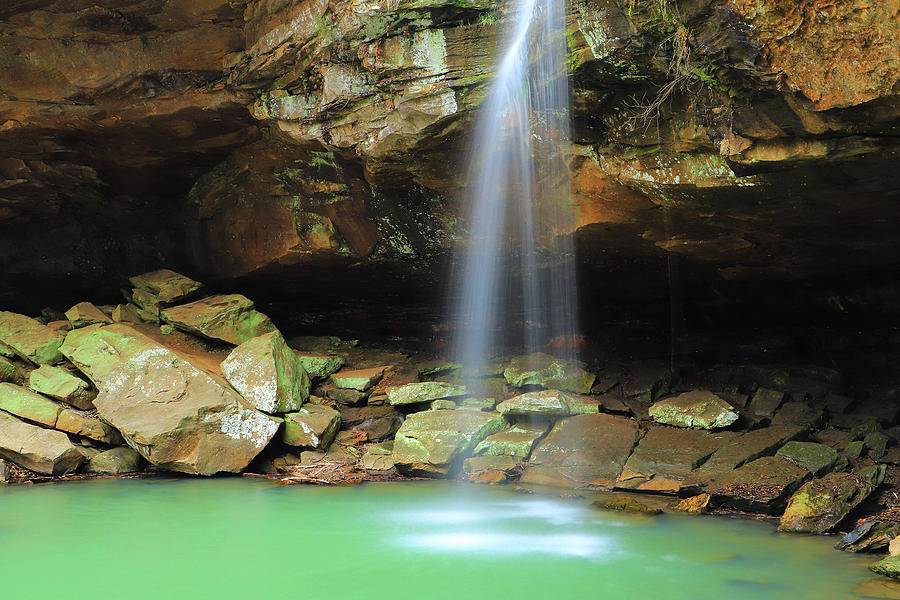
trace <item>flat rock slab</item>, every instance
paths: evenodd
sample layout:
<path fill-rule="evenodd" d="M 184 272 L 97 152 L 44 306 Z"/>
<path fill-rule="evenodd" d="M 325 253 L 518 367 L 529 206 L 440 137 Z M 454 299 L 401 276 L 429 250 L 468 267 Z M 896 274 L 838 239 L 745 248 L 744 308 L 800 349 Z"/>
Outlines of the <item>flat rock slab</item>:
<path fill-rule="evenodd" d="M 662 426 L 653 426 L 640 441 L 634 451 L 625 464 L 616 484 L 616 488 L 662 493 L 677 493 L 687 486 L 692 471 L 721 447 L 737 436 L 731 432 L 709 433 L 705 431 L 675 428 Z"/>
<path fill-rule="evenodd" d="M 792 401 L 784 403 L 776 413 L 771 422 L 774 425 L 793 425 L 811 428 L 820 426 L 825 421 L 825 413 L 823 408 L 819 407 L 814 407 L 805 402 Z"/>
<path fill-rule="evenodd" d="M 550 389 L 556 389 L 568 391 L 580 394 L 589 394 L 593 385 L 595 376 L 574 363 L 569 362 L 541 352 L 513 358 L 503 372 L 504 377 L 511 386 L 519 388 L 529 385 L 537 385 Z"/>
<path fill-rule="evenodd" d="M 65 315 L 73 328 L 79 328 L 94 324 L 107 324 L 112 322 L 112 319 L 108 316 L 96 306 L 89 302 L 80 302 L 66 311 Z"/>
<path fill-rule="evenodd" d="M 203 284 L 169 269 L 161 269 L 135 276 L 129 278 L 130 283 L 136 288 L 154 296 L 160 303 L 170 303 L 182 300 L 198 292 L 203 288 Z"/>
<path fill-rule="evenodd" d="M 252 301 L 240 294 L 211 296 L 197 301 L 163 310 L 160 314 L 163 320 L 177 328 L 210 339 L 221 340 L 235 345 L 239 345 L 253 338 L 275 330 L 275 326 L 267 316 L 256 310 Z"/>
<path fill-rule="evenodd" d="M 92 390 L 90 384 L 63 368 L 46 365 L 40 367 L 29 374 L 28 387 L 35 391 L 80 409 L 85 410 L 93 409 L 93 399 L 96 395 L 96 390 Z"/>
<path fill-rule="evenodd" d="M 490 456 L 486 455 L 472 457 L 465 459 L 460 475 L 460 479 L 476 483 L 494 484 L 506 482 L 516 478 L 520 472 L 523 463 L 512 456 Z"/>
<path fill-rule="evenodd" d="M 589 414 L 599 412 L 599 402 L 595 397 L 585 396 L 578 396 L 558 390 L 543 390 L 524 393 L 500 403 L 496 409 L 502 414 L 514 416 L 568 416 L 578 414 Z"/>
<path fill-rule="evenodd" d="M 462 460 L 469 455 L 474 447 L 485 438 L 505 426 L 505 421 L 499 413 L 490 413 L 470 411 L 443 410 L 439 411 L 425 411 L 412 414 L 404 422 L 395 436 L 393 451 L 393 458 L 398 470 L 405 473 L 437 477 L 452 475 Z"/>
<path fill-rule="evenodd" d="M 68 336 L 62 350 L 71 361 L 94 382 L 100 391 L 94 402 L 102 418 L 120 431 L 127 441 L 151 463 L 166 469 L 188 473 L 208 475 L 223 471 L 240 472 L 268 443 L 280 426 L 280 422 L 254 409 L 220 377 L 198 366 L 194 362 L 124 323 L 105 326 L 95 325 L 73 331 Z"/>
<path fill-rule="evenodd" d="M 66 332 L 55 330 L 27 316 L 5 311 L 0 311 L 0 342 L 9 348 L 18 356 L 35 364 L 55 364 L 63 359 L 59 349 L 64 340 Z"/>
<path fill-rule="evenodd" d="M 877 465 L 862 470 L 857 473 L 830 473 L 821 478 L 807 482 L 791 497 L 778 527 L 779 531 L 806 533 L 823 533 L 832 529 L 853 509 L 866 500 L 877 487 L 883 482 L 885 474 L 885 465 Z"/>
<path fill-rule="evenodd" d="M 770 514 L 779 512 L 789 497 L 810 475 L 808 470 L 784 458 L 769 456 L 752 461 L 714 481 L 707 489 L 718 503 L 739 510 Z"/>
<path fill-rule="evenodd" d="M 276 330 L 259 336 L 245 342 L 236 347 L 221 364 L 222 373 L 247 402 L 257 409 L 267 413 L 284 413 L 298 410 L 309 396 L 310 386 L 310 379 L 297 356 L 287 345 L 280 332 Z"/>
<path fill-rule="evenodd" d="M 83 461 L 85 457 L 70 441 L 65 433 L 28 424 L 0 410 L 0 457 L 32 471 L 49 475 L 59 476 L 76 471 Z"/>
<path fill-rule="evenodd" d="M 331 379 L 333 384 L 338 388 L 365 391 L 376 385 L 382 378 L 388 366 L 379 366 L 361 369 L 342 370 L 332 375 Z"/>
<path fill-rule="evenodd" d="M 704 485 L 730 472 L 748 462 L 772 453 L 787 442 L 800 436 L 806 432 L 806 428 L 795 426 L 772 426 L 751 431 L 733 438 L 719 449 L 702 465 L 690 477 L 699 484 Z"/>
<path fill-rule="evenodd" d="M 548 423 L 523 423 L 516 424 L 505 430 L 492 434 L 480 442 L 475 448 L 474 456 L 507 456 L 522 460 L 527 460 L 535 444 L 546 432 L 548 428 Z"/>
<path fill-rule="evenodd" d="M 790 441 L 776 451 L 776 456 L 788 459 L 805 468 L 815 475 L 821 475 L 833 470 L 841 470 L 847 466 L 847 460 L 833 448 L 820 443 L 808 442 Z"/>
<path fill-rule="evenodd" d="M 730 426 L 737 420 L 739 416 L 732 406 L 714 393 L 704 390 L 694 390 L 692 391 L 661 399 L 649 407 L 648 413 L 653 420 L 659 423 L 681 427 L 709 429 L 718 429 Z"/>
<path fill-rule="evenodd" d="M 341 414 L 330 407 L 323 405 L 315 405 L 309 404 L 297 411 L 285 415 L 285 423 L 283 435 L 283 440 L 287 445 L 299 446 L 315 450 L 326 450 L 334 439 L 341 423 Z"/>
<path fill-rule="evenodd" d="M 561 487 L 583 487 L 595 489 L 611 490 L 618 478 L 640 435 L 637 423 L 633 420 L 618 416 L 598 413 L 587 415 L 579 415 L 562 419 L 555 424 L 548 435 L 534 449 L 521 479 L 523 483 Z"/>
<path fill-rule="evenodd" d="M 456 397 L 465 395 L 468 391 L 464 385 L 435 381 L 411 383 L 387 389 L 388 398 L 391 405 L 401 405 L 412 404 Z"/>

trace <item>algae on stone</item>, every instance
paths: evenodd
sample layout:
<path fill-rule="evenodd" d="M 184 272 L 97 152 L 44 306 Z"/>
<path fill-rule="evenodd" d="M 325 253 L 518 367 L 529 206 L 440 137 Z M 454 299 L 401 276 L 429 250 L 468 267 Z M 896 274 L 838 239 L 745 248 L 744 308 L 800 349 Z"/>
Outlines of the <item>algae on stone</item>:
<path fill-rule="evenodd" d="M 341 422 L 341 416 L 339 412 L 327 406 L 309 404 L 297 411 L 289 413 L 284 415 L 285 423 L 283 434 L 283 441 L 288 445 L 304 447 L 317 450 L 326 450 L 334 439 Z"/>
<path fill-rule="evenodd" d="M 383 376 L 384 372 L 388 367 L 386 366 L 375 367 L 349 370 L 341 370 L 331 376 L 331 380 L 336 387 L 343 389 L 351 389 L 359 391 L 365 391 L 372 387 L 380 381 Z"/>
<path fill-rule="evenodd" d="M 866 500 L 877 487 L 884 481 L 886 465 L 876 465 L 854 473 L 830 473 L 821 478 L 807 482 L 791 497 L 778 527 L 779 531 L 807 533 L 823 533 L 833 528 L 854 508 Z"/>
<path fill-rule="evenodd" d="M 659 400 L 649 408 L 649 414 L 656 422 L 681 427 L 693 427 L 705 429 L 717 429 L 730 426 L 737 420 L 739 415 L 734 408 L 714 393 L 703 390 L 695 390 Z"/>
<path fill-rule="evenodd" d="M 786 458 L 803 467 L 815 475 L 820 475 L 833 470 L 840 470 L 847 467 L 847 460 L 831 447 L 813 442 L 790 441 L 776 451 L 776 456 Z"/>
<path fill-rule="evenodd" d="M 297 354 L 298 359 L 304 369 L 312 379 L 325 379 L 340 369 L 344 365 L 344 360 L 342 356 L 323 355 Z"/>
<path fill-rule="evenodd" d="M 536 353 L 513 358 L 503 372 L 504 377 L 511 386 L 519 388 L 529 385 L 538 385 L 548 389 L 557 389 L 580 394 L 588 394 L 593 386 L 595 376 L 574 363 L 568 362 L 545 353 Z"/>
<path fill-rule="evenodd" d="M 297 411 L 309 396 L 310 380 L 298 357 L 287 345 L 278 330 L 258 336 L 235 347 L 221 365 L 222 373 L 247 402 L 259 410 L 269 413 L 280 413 Z"/>
<path fill-rule="evenodd" d="M 63 359 L 59 351 L 66 334 L 46 326 L 36 320 L 26 316 L 6 311 L 0 311 L 0 343 L 11 349 L 17 356 L 36 364 L 54 364 Z"/>
<path fill-rule="evenodd" d="M 427 411 L 415 413 L 407 417 L 395 436 L 393 451 L 393 456 L 397 469 L 407 473 L 438 477 L 447 476 L 459 467 L 462 459 L 469 455 L 472 449 L 483 439 L 501 429 L 504 425 L 503 417 L 498 413 L 455 411 Z"/>
<path fill-rule="evenodd" d="M 65 314 L 74 329 L 95 324 L 107 324 L 112 322 L 111 318 L 90 302 L 81 302 L 68 309 Z"/>
<path fill-rule="evenodd" d="M 136 288 L 154 296 L 158 302 L 167 304 L 184 299 L 201 290 L 203 284 L 166 268 L 154 271 L 135 276 L 129 278 L 130 283 Z"/>
<path fill-rule="evenodd" d="M 60 367 L 42 365 L 41 367 L 33 371 L 29 375 L 28 387 L 35 391 L 80 409 L 89 410 L 93 408 L 93 399 L 96 393 L 87 382 L 71 373 L 67 370 Z"/>
<path fill-rule="evenodd" d="M 127 447 L 117 447 L 97 454 L 89 459 L 86 471 L 99 474 L 120 474 L 141 471 L 142 458 L 138 452 L 131 448 Z"/>
<path fill-rule="evenodd" d="M 386 391 L 391 405 L 399 405 L 412 404 L 450 398 L 465 395 L 467 390 L 465 386 L 437 381 L 427 381 L 407 384 L 390 388 Z"/>
<path fill-rule="evenodd" d="M 254 302 L 239 294 L 211 296 L 194 302 L 164 309 L 159 313 L 162 319 L 176 328 L 204 337 L 237 345 L 241 344 L 253 338 L 275 330 L 275 326 L 267 316 L 254 309 Z"/>
<path fill-rule="evenodd" d="M 20 385 L 24 383 L 24 377 L 15 365 L 7 358 L 0 356 L 0 382 L 8 382 Z"/>
<path fill-rule="evenodd" d="M 500 403 L 496 409 L 502 414 L 514 416 L 568 416 L 578 414 L 591 414 L 599 411 L 599 403 L 595 397 L 579 396 L 556 390 L 542 390 L 523 393 Z"/>
<path fill-rule="evenodd" d="M 70 441 L 65 433 L 29 424 L 0 411 L 0 457 L 27 469 L 40 473 L 57 476 L 76 471 L 83 461 L 85 456 Z"/>

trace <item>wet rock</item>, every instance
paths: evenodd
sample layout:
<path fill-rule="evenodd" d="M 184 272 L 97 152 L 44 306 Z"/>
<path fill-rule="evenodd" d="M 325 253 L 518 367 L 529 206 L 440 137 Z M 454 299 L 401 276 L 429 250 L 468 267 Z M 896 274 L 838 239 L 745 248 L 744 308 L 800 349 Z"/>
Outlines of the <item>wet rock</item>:
<path fill-rule="evenodd" d="M 754 460 L 712 482 L 706 491 L 711 494 L 716 502 L 734 509 L 771 514 L 781 511 L 789 496 L 811 475 L 808 470 L 784 458 L 770 456 Z"/>
<path fill-rule="evenodd" d="M 306 354 L 298 353 L 297 357 L 302 367 L 312 379 L 326 379 L 331 375 L 341 369 L 344 363 L 343 357 L 339 356 Z"/>
<path fill-rule="evenodd" d="M 596 398 L 588 396 L 577 396 L 557 390 L 543 390 L 523 393 L 501 403 L 496 407 L 499 413 L 512 416 L 568 416 L 578 414 L 588 414 L 598 412 L 598 403 Z"/>
<path fill-rule="evenodd" d="M 455 410 L 457 406 L 456 402 L 446 399 L 440 399 L 432 402 L 429 406 L 429 410 Z"/>
<path fill-rule="evenodd" d="M 150 462 L 162 468 L 189 473 L 208 475 L 223 471 L 239 472 L 267 445 L 279 427 L 279 422 L 252 408 L 221 378 L 206 370 L 189 358 L 170 349 L 125 323 L 105 326 L 94 325 L 71 332 L 62 348 L 63 353 L 94 382 L 100 392 L 94 403 L 101 417 L 119 430 L 129 443 Z"/>
<path fill-rule="evenodd" d="M 806 431 L 803 427 L 789 426 L 773 426 L 755 430 L 737 436 L 717 450 L 711 457 L 692 474 L 692 478 L 699 483 L 704 485 L 721 476 L 743 465 L 748 462 L 772 453 L 787 442 L 802 435 Z"/>
<path fill-rule="evenodd" d="M 548 428 L 548 423 L 536 423 L 524 422 L 515 424 L 506 429 L 493 434 L 487 437 L 476 446 L 473 455 L 478 456 L 486 455 L 493 456 L 508 456 L 523 460 L 528 458 L 535 444 L 546 432 Z"/>
<path fill-rule="evenodd" d="M 869 569 L 877 574 L 894 579 L 900 579 L 900 556 L 889 556 L 869 566 Z"/>
<path fill-rule="evenodd" d="M 695 495 L 681 500 L 673 505 L 673 509 L 682 512 L 690 514 L 704 514 L 708 512 L 708 508 L 712 497 L 706 493 Z"/>
<path fill-rule="evenodd" d="M 495 400 L 492 398 L 462 398 L 455 401 L 456 407 L 459 410 L 467 410 L 487 412 L 492 412 L 495 408 Z"/>
<path fill-rule="evenodd" d="M 0 382 L 8 382 L 19 385 L 24 384 L 24 377 L 15 364 L 5 357 L 0 356 Z"/>
<path fill-rule="evenodd" d="M 130 283 L 137 289 L 152 295 L 159 304 L 166 305 L 186 299 L 203 289 L 203 284 L 168 269 L 160 269 L 154 271 L 135 276 L 129 278 Z"/>
<path fill-rule="evenodd" d="M 900 534 L 900 524 L 869 520 L 860 523 L 851 531 L 845 534 L 835 546 L 836 549 L 851 552 L 883 552 L 887 551 L 892 540 L 897 539 Z"/>
<path fill-rule="evenodd" d="M 466 386 L 436 381 L 431 381 L 408 384 L 387 389 L 390 405 L 404 405 L 450 398 L 465 395 L 467 391 Z"/>
<path fill-rule="evenodd" d="M 619 493 L 604 493 L 599 495 L 599 499 L 595 500 L 591 505 L 593 508 L 652 515 L 661 514 L 662 510 L 643 501 L 637 497 Z"/>
<path fill-rule="evenodd" d="M 211 296 L 197 301 L 163 310 L 160 314 L 163 320 L 181 330 L 211 339 L 220 340 L 237 345 L 241 344 L 255 337 L 274 331 L 275 327 L 269 318 L 255 309 L 252 301 L 239 294 Z"/>
<path fill-rule="evenodd" d="M 74 329 L 94 324 L 105 324 L 113 322 L 109 317 L 93 304 L 89 302 L 80 302 L 65 312 L 66 317 Z"/>
<path fill-rule="evenodd" d="M 222 373 L 247 402 L 259 410 L 269 413 L 284 413 L 298 410 L 309 396 L 310 379 L 294 352 L 289 348 L 281 334 L 276 330 L 249 340 L 236 347 L 221 364 Z"/>
<path fill-rule="evenodd" d="M 63 359 L 58 349 L 62 344 L 66 334 L 52 329 L 29 317 L 22 315 L 0 310 L 0 342 L 9 348 L 18 356 L 35 364 L 54 364 Z"/>
<path fill-rule="evenodd" d="M 807 428 L 819 427 L 824 421 L 825 417 L 824 410 L 820 407 L 814 407 L 805 402 L 792 402 L 785 402 L 776 413 L 772 420 L 772 425 L 795 425 Z"/>
<path fill-rule="evenodd" d="M 283 441 L 287 444 L 294 446 L 300 446 L 316 450 L 323 450 L 327 449 L 335 437 L 341 423 L 341 413 L 327 406 L 309 404 L 297 411 L 286 414 L 283 435 Z"/>
<path fill-rule="evenodd" d="M 92 473 L 105 474 L 119 474 L 136 472 L 142 470 L 142 465 L 143 459 L 137 451 L 128 447 L 117 447 L 97 454 L 90 459 L 85 470 Z"/>
<path fill-rule="evenodd" d="M 28 387 L 37 392 L 83 410 L 90 410 L 94 408 L 92 400 L 97 394 L 87 382 L 62 368 L 46 365 L 43 365 L 29 374 Z"/>
<path fill-rule="evenodd" d="M 661 426 L 654 426 L 642 437 L 634 451 L 628 459 L 616 483 L 616 488 L 663 493 L 677 493 L 692 484 L 687 481 L 693 471 L 718 449 L 735 437 L 734 433 L 726 432 L 712 434 L 704 431 L 683 429 Z"/>
<path fill-rule="evenodd" d="M 505 369 L 503 374 L 506 380 L 511 386 L 519 388 L 529 385 L 538 385 L 548 389 L 555 389 L 567 391 L 579 394 L 589 394 L 596 376 L 586 371 L 576 364 L 565 361 L 544 353 L 536 353 L 513 358 Z"/>
<path fill-rule="evenodd" d="M 425 411 L 412 414 L 403 423 L 394 440 L 393 457 L 398 470 L 405 473 L 438 477 L 450 475 L 477 444 L 489 435 L 501 429 L 505 425 L 502 416 L 497 413 L 486 413 L 470 411 Z"/>
<path fill-rule="evenodd" d="M 831 447 L 819 443 L 809 442 L 789 441 L 776 452 L 776 456 L 786 458 L 803 467 L 815 475 L 820 475 L 835 470 L 841 470 L 847 467 L 847 460 Z"/>
<path fill-rule="evenodd" d="M 27 469 L 40 473 L 57 476 L 76 471 L 83 461 L 85 457 L 69 440 L 64 432 L 46 429 L 25 423 L 14 417 L 0 411 L 0 457 Z"/>
<path fill-rule="evenodd" d="M 821 478 L 810 481 L 802 486 L 790 499 L 778 527 L 778 531 L 814 533 L 823 533 L 833 528 L 854 508 L 866 500 L 873 491 L 883 482 L 885 474 L 885 465 L 877 465 L 862 470 L 857 473 L 830 473 Z"/>
<path fill-rule="evenodd" d="M 758 419 L 771 419 L 774 415 L 776 411 L 781 405 L 785 395 L 784 392 L 776 390 L 760 387 L 753 395 L 747 407 L 747 414 Z"/>
<path fill-rule="evenodd" d="M 522 462 L 514 457 L 497 455 L 473 456 L 464 460 L 460 475 L 460 479 L 476 483 L 496 484 L 506 482 L 516 478 L 521 471 Z"/>
<path fill-rule="evenodd" d="M 611 490 L 619 476 L 640 435 L 636 422 L 627 418 L 601 413 L 586 415 L 578 415 L 562 419 L 555 424 L 548 435 L 534 449 L 521 479 L 522 483 L 548 485 L 559 487 L 582 487 Z"/>
<path fill-rule="evenodd" d="M 331 376 L 332 383 L 337 387 L 343 389 L 350 389 L 360 391 L 365 391 L 376 385 L 382 378 L 388 366 L 378 366 L 369 368 L 339 371 Z"/>
<path fill-rule="evenodd" d="M 666 398 L 658 401 L 649 408 L 649 414 L 656 422 L 681 427 L 693 427 L 705 429 L 717 429 L 727 427 L 734 423 L 739 416 L 734 409 L 717 395 L 705 390 L 695 390 Z"/>

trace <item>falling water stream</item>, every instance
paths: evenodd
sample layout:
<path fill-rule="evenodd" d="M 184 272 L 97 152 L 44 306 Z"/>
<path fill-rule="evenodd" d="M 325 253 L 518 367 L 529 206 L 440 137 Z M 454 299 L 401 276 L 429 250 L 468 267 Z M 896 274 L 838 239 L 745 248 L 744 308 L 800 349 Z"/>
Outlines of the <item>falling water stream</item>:
<path fill-rule="evenodd" d="M 566 63 L 565 0 L 518 0 L 505 35 L 496 74 L 479 113 L 468 169 L 467 225 L 469 233 L 453 283 L 459 295 L 454 310 L 456 333 L 453 349 L 457 361 L 469 368 L 485 364 L 502 348 L 517 346 L 530 353 L 541 349 L 553 340 L 571 339 L 577 329 L 573 241 L 574 220 L 571 189 L 566 153 L 569 137 L 569 92 Z M 561 344 L 560 350 L 573 358 L 572 344 Z"/>

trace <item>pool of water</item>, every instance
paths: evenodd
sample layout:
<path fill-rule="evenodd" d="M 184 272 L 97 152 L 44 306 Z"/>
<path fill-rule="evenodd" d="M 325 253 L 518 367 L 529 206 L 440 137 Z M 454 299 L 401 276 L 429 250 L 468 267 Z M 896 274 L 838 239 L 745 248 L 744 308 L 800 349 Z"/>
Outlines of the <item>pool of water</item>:
<path fill-rule="evenodd" d="M 647 517 L 591 510 L 586 499 L 563 499 L 550 495 L 518 493 L 510 489 L 441 482 L 374 483 L 353 487 L 280 486 L 267 481 L 225 478 L 208 480 L 99 480 L 62 484 L 0 488 L 0 597 L 7 599 L 64 598 L 294 598 L 458 600 L 492 599 L 691 600 L 828 599 L 857 598 L 853 587 L 872 576 L 864 568 L 872 560 L 832 550 L 833 538 L 783 536 L 764 524 L 739 520 L 675 516 Z"/>

